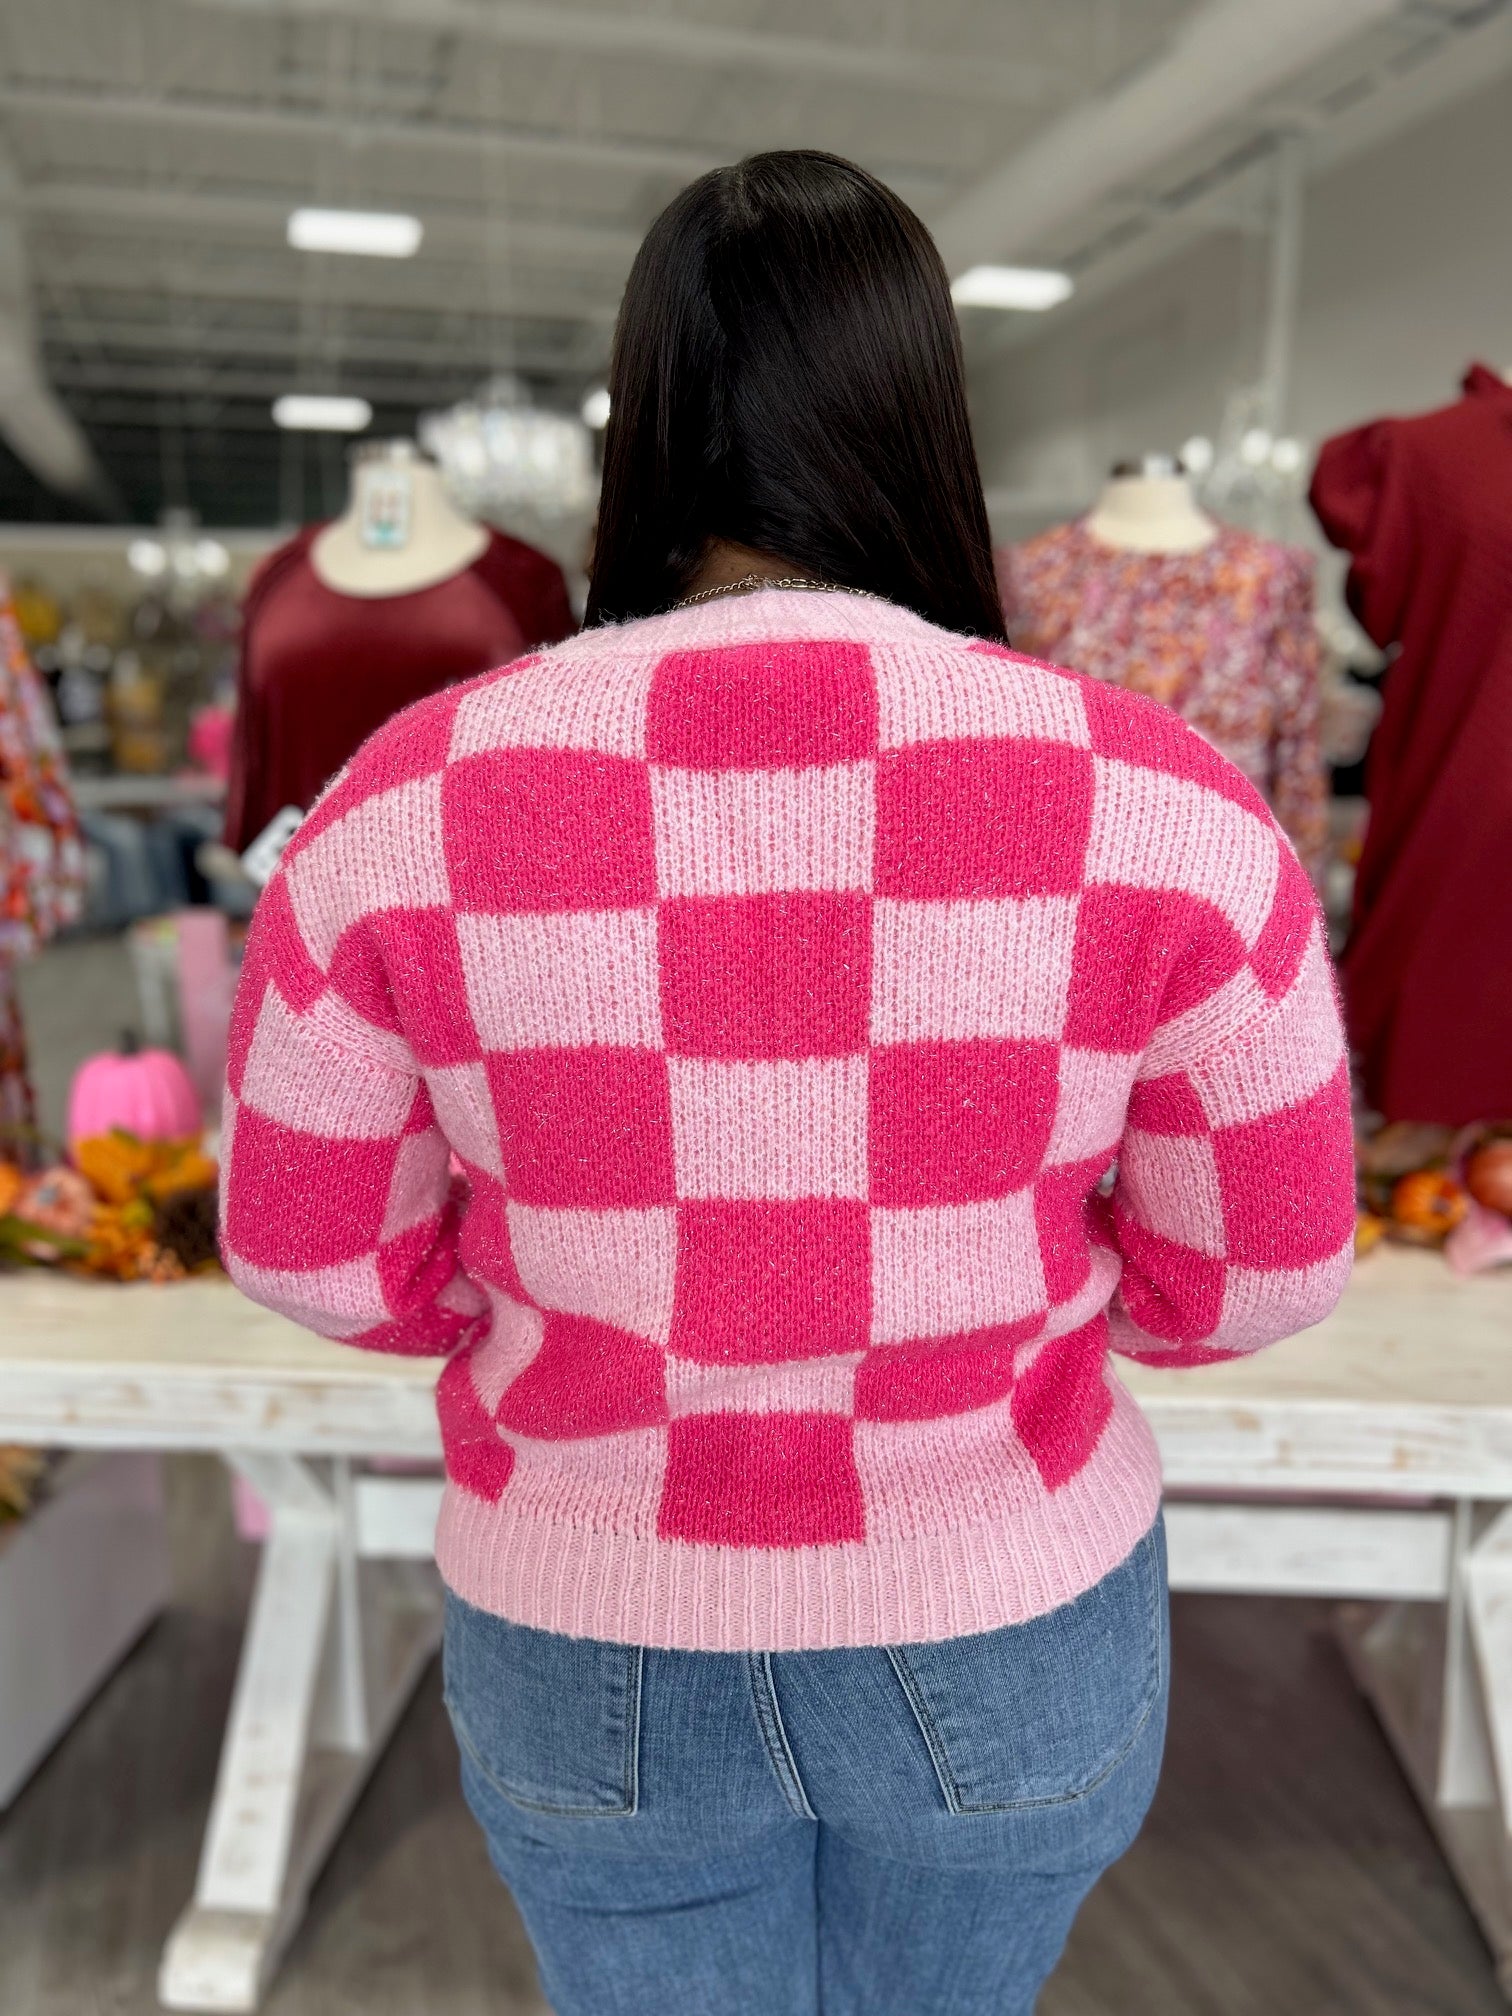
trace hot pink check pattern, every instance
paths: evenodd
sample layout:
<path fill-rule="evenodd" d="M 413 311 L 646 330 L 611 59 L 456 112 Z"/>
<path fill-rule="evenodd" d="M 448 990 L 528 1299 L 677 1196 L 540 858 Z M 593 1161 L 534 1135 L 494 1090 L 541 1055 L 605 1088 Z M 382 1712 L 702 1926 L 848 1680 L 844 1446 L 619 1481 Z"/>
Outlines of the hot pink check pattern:
<path fill-rule="evenodd" d="M 437 1552 L 459 1594 L 524 1623 L 584 1635 L 716 1649 L 904 1641 L 996 1627 L 1066 1602 L 1118 1562 L 1155 1516 L 1159 1464 L 1143 1420 L 1107 1368 L 1108 1345 L 1158 1363 L 1196 1363 L 1256 1347 L 1321 1318 L 1344 1284 L 1353 1218 L 1348 1083 L 1333 990 L 1308 881 L 1251 786 L 1173 715 L 1116 689 L 941 632 L 885 604 L 787 591 L 716 603 L 583 637 L 416 706 L 372 739 L 312 812 L 258 910 L 233 1027 L 223 1227 L 226 1261 L 242 1289 L 323 1333 L 382 1350 L 449 1353 L 437 1392 L 450 1481 Z"/>

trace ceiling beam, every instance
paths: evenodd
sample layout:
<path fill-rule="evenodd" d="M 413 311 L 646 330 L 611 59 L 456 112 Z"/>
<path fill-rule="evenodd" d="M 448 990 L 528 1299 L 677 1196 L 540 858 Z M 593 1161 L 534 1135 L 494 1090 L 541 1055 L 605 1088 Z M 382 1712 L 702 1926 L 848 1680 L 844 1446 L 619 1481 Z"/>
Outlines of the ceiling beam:
<path fill-rule="evenodd" d="M 59 180 L 35 181 L 17 190 L 15 197 L 31 215 L 66 218 L 103 231 L 112 223 L 136 222 L 209 232 L 220 238 L 230 231 L 266 239 L 297 271 L 312 255 L 285 252 L 284 227 L 297 198 L 287 194 L 240 194 L 180 186 L 136 186 L 115 180 Z M 516 218 L 478 208 L 426 206 L 426 243 L 475 253 L 479 240 L 485 241 L 487 259 L 510 262 L 516 254 L 556 264 L 604 269 L 623 276 L 639 247 L 640 233 L 615 227 L 585 224 L 569 219 Z M 419 258 L 429 263 L 424 246 Z"/>
<path fill-rule="evenodd" d="M 275 329 L 175 320 L 126 319 L 51 312 L 40 319 L 38 333 L 44 349 L 64 350 L 81 359 L 109 352 L 159 356 L 245 360 L 290 358 L 320 363 L 320 347 L 295 327 Z M 472 368 L 499 348 L 498 331 L 480 322 L 469 328 L 459 328 L 444 337 L 421 341 L 371 337 L 340 331 L 329 347 L 332 361 L 343 366 L 363 365 L 448 368 L 459 358 Z M 528 372 L 588 372 L 601 362 L 601 344 L 588 356 L 571 345 L 537 347 L 511 342 L 511 367 Z"/>
<path fill-rule="evenodd" d="M 482 159 L 601 169 L 617 175 L 641 172 L 689 179 L 728 160 L 727 152 L 635 138 L 597 138 L 556 131 L 513 129 L 479 121 L 428 120 L 391 115 L 359 117 L 270 105 L 257 105 L 207 96 L 183 97 L 11 81 L 0 83 L 0 110 L 55 120 L 137 125 L 152 131 L 202 131 L 214 137 L 236 133 L 324 143 L 336 138 L 347 146 L 462 155 L 474 163 Z"/>
<path fill-rule="evenodd" d="M 955 275 L 976 262 L 1034 257 L 1055 233 L 1238 114 L 1265 94 L 1402 10 L 1406 0 L 1298 0 L 1205 0 L 1181 22 L 1164 52 L 1112 90 L 1084 101 L 1010 153 L 1002 164 L 956 200 L 936 222 L 935 234 L 948 269 Z"/>
<path fill-rule="evenodd" d="M 807 76 L 860 87 L 889 86 L 913 96 L 928 95 L 1007 105 L 1036 105 L 1073 96 L 1076 83 L 1067 71 L 1048 64 L 970 55 L 948 55 L 871 40 L 842 41 L 768 32 L 629 8 L 614 12 L 563 5 L 522 4 L 522 0 L 191 0 L 191 5 L 269 22 L 290 18 L 339 18 L 433 34 L 467 35 L 498 44 L 589 57 L 645 57 L 669 65 L 763 71 L 783 77 Z"/>

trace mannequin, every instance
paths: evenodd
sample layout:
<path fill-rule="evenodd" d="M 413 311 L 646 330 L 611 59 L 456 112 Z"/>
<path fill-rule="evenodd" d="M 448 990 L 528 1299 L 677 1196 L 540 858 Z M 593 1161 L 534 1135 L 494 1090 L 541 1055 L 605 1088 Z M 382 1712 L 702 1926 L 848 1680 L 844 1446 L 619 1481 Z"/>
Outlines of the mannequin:
<path fill-rule="evenodd" d="M 362 443 L 352 458 L 352 491 L 344 514 L 331 525 L 304 528 L 263 560 L 246 593 L 225 834 L 226 845 L 241 853 L 286 809 L 304 810 L 373 732 L 411 703 L 571 633 L 574 623 L 562 571 L 549 557 L 506 533 L 473 522 L 449 500 L 437 469 L 409 442 Z"/>
<path fill-rule="evenodd" d="M 1101 544 L 1121 550 L 1148 553 L 1179 553 L 1197 551 L 1216 538 L 1219 527 L 1198 507 L 1183 465 L 1175 457 L 1151 455 L 1117 464 L 1085 523 L 1089 534 Z"/>
<path fill-rule="evenodd" d="M 461 513 L 447 495 L 439 470 L 408 440 L 363 443 L 351 455 L 352 486 L 345 512 L 316 536 L 309 553 L 314 573 L 329 589 L 356 598 L 380 598 L 417 592 L 463 572 L 479 558 L 490 543 L 488 531 Z"/>

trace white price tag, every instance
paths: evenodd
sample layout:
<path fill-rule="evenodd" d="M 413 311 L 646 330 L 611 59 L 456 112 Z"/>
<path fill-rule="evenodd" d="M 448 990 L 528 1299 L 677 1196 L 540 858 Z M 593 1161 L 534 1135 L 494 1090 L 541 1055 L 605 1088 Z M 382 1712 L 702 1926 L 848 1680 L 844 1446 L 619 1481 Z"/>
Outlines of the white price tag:
<path fill-rule="evenodd" d="M 259 888 L 265 887 L 275 873 L 286 847 L 306 815 L 299 807 L 287 806 L 281 809 L 241 855 L 241 864 L 249 879 Z"/>

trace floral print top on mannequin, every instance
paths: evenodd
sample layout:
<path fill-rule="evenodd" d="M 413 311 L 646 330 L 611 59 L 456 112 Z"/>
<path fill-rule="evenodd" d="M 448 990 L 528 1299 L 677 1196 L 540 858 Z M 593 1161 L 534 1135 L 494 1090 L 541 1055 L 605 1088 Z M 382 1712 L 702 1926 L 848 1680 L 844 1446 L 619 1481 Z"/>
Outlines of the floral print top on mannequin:
<path fill-rule="evenodd" d="M 1079 519 L 997 554 L 1008 629 L 1014 648 L 1155 698 L 1172 708 L 1242 770 L 1265 796 L 1316 882 L 1321 877 L 1327 844 L 1327 784 L 1319 736 L 1320 645 L 1313 622 L 1313 563 L 1310 555 L 1225 525 L 1203 548 L 1179 553 L 1145 553 L 1107 546 Z"/>
<path fill-rule="evenodd" d="M 0 576 L 0 1158 L 28 1158 L 35 1143 L 34 1102 L 27 1070 L 15 981 L 16 964 L 78 914 L 83 888 L 83 849 L 63 752 L 47 694 L 27 655 L 4 579 Z"/>

